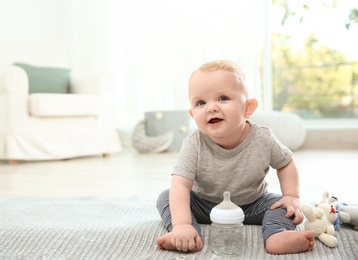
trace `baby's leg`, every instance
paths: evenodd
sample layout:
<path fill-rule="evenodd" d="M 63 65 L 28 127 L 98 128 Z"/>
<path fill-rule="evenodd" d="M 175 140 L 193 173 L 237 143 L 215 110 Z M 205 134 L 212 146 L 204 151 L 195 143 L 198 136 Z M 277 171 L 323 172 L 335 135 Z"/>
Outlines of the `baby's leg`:
<path fill-rule="evenodd" d="M 172 226 L 171 215 L 169 205 L 169 189 L 164 191 L 158 197 L 156 206 L 159 213 L 161 217 L 165 227 L 168 231 L 171 231 L 172 230 Z"/>
<path fill-rule="evenodd" d="M 295 231 L 288 230 L 271 235 L 266 241 L 266 249 L 268 253 L 275 254 L 285 254 L 298 253 L 312 250 L 314 246 L 315 242 L 315 235 L 313 230 Z"/>
<path fill-rule="evenodd" d="M 267 252 L 273 254 L 280 254 L 297 253 L 312 250 L 314 245 L 315 239 L 313 230 L 295 231 L 296 227 L 293 223 L 291 219 L 285 217 L 286 210 L 282 208 L 279 208 L 274 210 L 268 210 L 265 214 L 262 225 L 263 225 L 263 235 Z"/>

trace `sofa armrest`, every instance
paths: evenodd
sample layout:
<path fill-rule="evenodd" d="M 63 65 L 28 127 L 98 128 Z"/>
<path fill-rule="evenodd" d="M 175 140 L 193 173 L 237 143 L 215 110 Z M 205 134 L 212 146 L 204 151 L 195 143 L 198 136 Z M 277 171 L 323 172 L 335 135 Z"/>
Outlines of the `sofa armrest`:
<path fill-rule="evenodd" d="M 15 66 L 6 66 L 0 73 L 0 94 L 4 95 L 5 94 L 13 94 L 13 93 L 17 95 L 21 94 L 25 96 L 28 96 L 29 88 L 28 77 L 26 73 L 22 68 Z"/>
<path fill-rule="evenodd" d="M 115 80 L 112 75 L 104 74 L 92 74 L 76 73 L 72 72 L 70 78 L 70 92 L 78 94 L 93 94 L 103 96 L 113 96 L 115 91 Z"/>
<path fill-rule="evenodd" d="M 29 87 L 28 81 L 28 77 L 26 73 L 22 68 L 15 66 L 8 66 L 0 71 L 0 130 L 5 131 L 11 133 L 16 129 L 23 127 L 22 123 L 26 120 L 28 116 L 27 101 L 29 95 L 28 91 Z"/>

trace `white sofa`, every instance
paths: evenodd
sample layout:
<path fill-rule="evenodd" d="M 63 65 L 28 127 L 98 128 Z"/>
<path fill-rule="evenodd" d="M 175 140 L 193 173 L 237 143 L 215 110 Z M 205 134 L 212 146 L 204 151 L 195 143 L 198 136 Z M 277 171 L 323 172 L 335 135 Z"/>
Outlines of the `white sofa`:
<path fill-rule="evenodd" d="M 69 76 L 69 93 L 37 93 L 29 94 L 29 84 L 28 75 L 23 68 L 12 65 L 16 61 L 26 62 L 38 66 L 44 66 L 48 63 L 50 68 L 56 66 L 56 57 L 46 57 L 56 55 L 56 50 L 53 49 L 54 45 L 49 45 L 47 50 L 42 47 L 29 46 L 25 49 L 17 47 L 18 53 L 23 50 L 22 61 L 20 57 L 0 67 L 0 160 L 8 160 L 13 163 L 22 160 L 49 160 L 62 159 L 101 154 L 106 155 L 117 152 L 122 151 L 122 144 L 113 122 L 114 122 L 115 82 L 111 75 L 99 74 L 87 74 L 71 72 Z M 57 66 L 66 66 L 60 61 Z M 63 58 L 63 52 L 58 52 L 62 54 L 59 59 Z"/>

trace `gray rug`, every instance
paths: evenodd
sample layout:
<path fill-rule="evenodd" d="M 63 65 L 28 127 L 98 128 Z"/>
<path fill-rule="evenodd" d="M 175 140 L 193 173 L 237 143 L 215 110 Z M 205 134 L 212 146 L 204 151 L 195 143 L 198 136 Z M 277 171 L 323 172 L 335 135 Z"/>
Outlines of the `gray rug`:
<path fill-rule="evenodd" d="M 260 226 L 245 226 L 245 243 L 242 257 L 221 258 L 216 256 L 211 252 L 210 225 L 203 225 L 204 249 L 197 253 L 183 253 L 160 250 L 156 247 L 155 239 L 165 232 L 155 207 L 155 200 L 145 200 L 135 197 L 124 199 L 101 199 L 89 197 L 89 198 L 56 199 L 42 198 L 24 198 L 0 199 L 0 260 L 15 259 L 68 260 L 91 259 L 118 259 L 122 260 L 153 259 L 159 260 L 166 259 L 196 259 L 200 260 L 213 259 L 283 259 L 287 260 L 318 259 L 326 260 L 331 259 L 358 259 L 358 232 L 349 227 L 343 227 L 336 235 L 339 243 L 336 248 L 330 249 L 318 241 L 313 251 L 299 254 L 283 255 L 269 255 L 264 250 Z"/>

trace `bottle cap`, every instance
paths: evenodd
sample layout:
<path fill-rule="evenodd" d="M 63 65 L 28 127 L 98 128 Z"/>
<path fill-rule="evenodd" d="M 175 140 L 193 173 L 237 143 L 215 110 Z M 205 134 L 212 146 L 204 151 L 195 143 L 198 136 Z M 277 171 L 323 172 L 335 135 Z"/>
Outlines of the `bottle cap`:
<path fill-rule="evenodd" d="M 222 224 L 241 224 L 244 220 L 244 216 L 245 218 L 243 211 L 240 207 L 230 201 L 230 192 L 226 191 L 223 193 L 224 199 L 220 204 L 219 204 L 212 209 L 210 214 L 210 218 L 212 222 Z"/>

